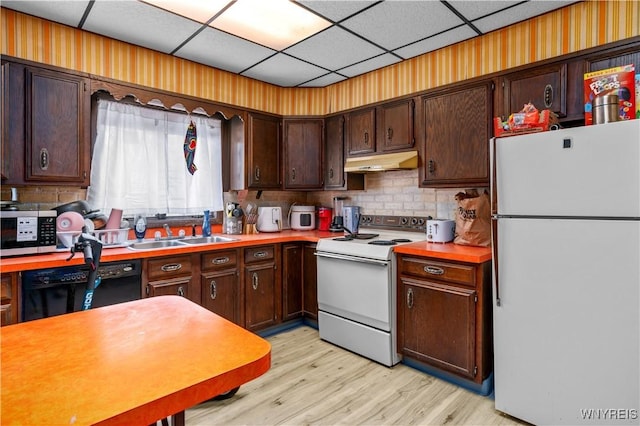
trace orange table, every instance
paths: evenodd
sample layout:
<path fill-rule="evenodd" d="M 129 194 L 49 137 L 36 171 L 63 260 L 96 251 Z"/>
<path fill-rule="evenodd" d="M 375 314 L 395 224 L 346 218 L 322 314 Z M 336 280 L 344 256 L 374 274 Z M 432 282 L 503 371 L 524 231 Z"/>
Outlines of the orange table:
<path fill-rule="evenodd" d="M 1 353 L 1 424 L 38 425 L 133 424 L 146 425 L 179 412 L 178 420 L 183 422 L 185 409 L 243 384 L 263 374 L 270 368 L 271 354 L 268 342 L 188 300 L 177 296 L 161 296 L 2 327 L 0 331 Z"/>

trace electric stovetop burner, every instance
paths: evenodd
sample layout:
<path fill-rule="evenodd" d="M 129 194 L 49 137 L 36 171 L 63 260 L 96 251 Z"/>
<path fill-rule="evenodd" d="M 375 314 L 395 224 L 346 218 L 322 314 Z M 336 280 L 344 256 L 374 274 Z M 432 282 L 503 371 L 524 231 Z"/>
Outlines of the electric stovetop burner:
<path fill-rule="evenodd" d="M 376 240 L 374 241 L 368 242 L 368 244 L 374 245 L 389 246 L 398 244 L 395 241 L 391 240 Z"/>
<path fill-rule="evenodd" d="M 363 239 L 363 240 L 375 238 L 379 236 L 379 234 L 371 233 L 358 233 L 354 234 L 349 234 L 342 237 L 333 238 L 333 240 L 338 241 L 351 241 L 355 239 Z"/>

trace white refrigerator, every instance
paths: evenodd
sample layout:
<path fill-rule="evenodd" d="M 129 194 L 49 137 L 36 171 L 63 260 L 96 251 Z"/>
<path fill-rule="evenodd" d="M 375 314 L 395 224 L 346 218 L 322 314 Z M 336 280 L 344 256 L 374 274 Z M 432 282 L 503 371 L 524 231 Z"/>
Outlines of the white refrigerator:
<path fill-rule="evenodd" d="M 491 139 L 493 216 L 493 293 L 495 404 L 496 409 L 533 424 L 560 424 L 615 425 L 640 424 L 640 119 L 578 128 Z"/>

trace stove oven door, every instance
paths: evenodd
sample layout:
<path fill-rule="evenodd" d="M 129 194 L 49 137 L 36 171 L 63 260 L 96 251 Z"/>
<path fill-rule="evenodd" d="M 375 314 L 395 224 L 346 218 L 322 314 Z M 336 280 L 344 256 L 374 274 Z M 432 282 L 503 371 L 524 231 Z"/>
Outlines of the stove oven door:
<path fill-rule="evenodd" d="M 391 332 L 392 324 L 393 300 L 395 296 L 392 290 L 392 273 L 391 261 L 383 261 L 323 252 L 317 252 L 317 276 L 318 280 L 317 289 L 319 310 L 387 332 Z"/>

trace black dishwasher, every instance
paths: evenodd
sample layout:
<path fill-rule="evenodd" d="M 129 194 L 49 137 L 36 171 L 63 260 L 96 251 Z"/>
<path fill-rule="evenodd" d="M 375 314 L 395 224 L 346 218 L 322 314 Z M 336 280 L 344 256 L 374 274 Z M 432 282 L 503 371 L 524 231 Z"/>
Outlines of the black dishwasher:
<path fill-rule="evenodd" d="M 79 265 L 22 272 L 22 310 L 21 321 L 29 321 L 81 310 L 87 285 L 89 270 L 87 265 Z M 141 295 L 141 260 L 101 263 L 98 268 L 98 275 L 102 280 L 93 295 L 92 307 L 100 307 L 140 299 Z"/>

